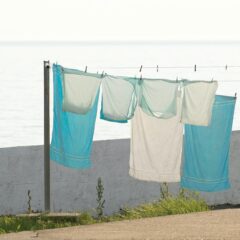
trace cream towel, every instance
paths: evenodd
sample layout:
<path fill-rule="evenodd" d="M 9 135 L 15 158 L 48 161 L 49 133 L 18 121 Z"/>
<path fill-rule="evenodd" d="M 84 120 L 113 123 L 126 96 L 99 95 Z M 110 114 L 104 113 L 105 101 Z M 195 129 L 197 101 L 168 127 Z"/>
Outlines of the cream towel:
<path fill-rule="evenodd" d="M 130 176 L 142 180 L 161 182 L 176 182 L 180 181 L 180 171 L 182 150 L 183 132 L 183 125 L 180 121 L 179 114 L 169 119 L 159 119 L 150 116 L 145 113 L 138 107 L 135 112 L 134 118 L 132 120 L 131 146 L 130 159 L 130 168 L 129 172 Z"/>
<path fill-rule="evenodd" d="M 63 79 L 62 86 L 63 84 L 63 103 L 62 107 L 63 111 L 76 113 L 79 114 L 85 114 L 89 112 L 92 108 L 95 102 L 95 100 L 100 88 L 102 78 L 101 75 L 88 73 L 79 70 L 64 68 L 60 68 L 62 69 Z"/>
<path fill-rule="evenodd" d="M 216 81 L 207 82 L 205 81 L 184 81 L 183 84 L 183 93 L 182 110 L 182 114 L 181 121 L 186 124 L 189 124 L 203 126 L 207 126 L 210 124 L 211 120 L 213 104 L 214 103 L 215 95 L 218 85 Z"/>
<path fill-rule="evenodd" d="M 135 87 L 137 80 L 133 78 L 113 77 L 115 76 L 106 75 L 102 82 L 102 99 L 101 118 L 106 120 L 115 121 L 123 121 L 127 122 L 127 120 L 132 118 L 137 104 L 137 97 Z"/>

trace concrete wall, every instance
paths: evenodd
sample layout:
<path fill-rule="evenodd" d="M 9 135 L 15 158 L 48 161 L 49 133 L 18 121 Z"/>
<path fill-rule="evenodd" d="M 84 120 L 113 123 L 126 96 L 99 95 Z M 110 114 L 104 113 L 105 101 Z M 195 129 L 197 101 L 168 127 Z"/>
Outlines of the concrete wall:
<path fill-rule="evenodd" d="M 53 211 L 81 211 L 94 209 L 96 206 L 96 190 L 97 178 L 101 177 L 103 181 L 105 190 L 104 197 L 106 200 L 105 209 L 105 213 L 109 214 L 124 206 L 135 206 L 141 203 L 152 201 L 158 199 L 160 194 L 159 187 L 159 183 L 148 182 L 136 180 L 128 175 L 129 148 L 129 139 L 116 140 L 100 141 L 94 142 L 92 157 L 93 167 L 88 170 L 73 170 L 51 162 L 51 203 Z M 43 146 L 29 146 L 23 147 L 4 148 L 0 149 L 0 214 L 12 214 L 27 212 L 27 190 L 31 191 L 33 210 L 43 210 Z M 225 203 L 240 204 L 240 131 L 235 131 L 232 136 L 231 147 L 230 172 L 232 187 L 230 190 L 216 193 L 202 193 L 201 195 L 206 199 L 209 204 L 221 204 Z M 179 185 L 175 183 L 169 183 L 170 192 L 177 193 Z"/>

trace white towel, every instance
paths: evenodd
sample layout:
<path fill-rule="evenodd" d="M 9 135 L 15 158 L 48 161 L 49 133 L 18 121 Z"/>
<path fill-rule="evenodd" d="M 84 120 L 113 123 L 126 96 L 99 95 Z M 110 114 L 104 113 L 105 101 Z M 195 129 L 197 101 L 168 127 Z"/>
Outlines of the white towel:
<path fill-rule="evenodd" d="M 144 112 L 151 116 L 153 116 L 159 118 L 170 118 L 176 115 L 177 109 L 177 97 L 178 93 L 179 83 L 175 81 L 166 80 L 162 79 L 143 79 L 142 82 L 140 86 L 139 93 L 139 106 L 141 107 Z"/>
<path fill-rule="evenodd" d="M 102 78 L 101 75 L 86 73 L 82 71 L 73 69 L 62 68 L 63 74 L 63 80 L 62 85 L 63 83 L 63 111 L 76 113 L 81 114 L 85 114 L 89 112 L 93 106 L 100 87 Z"/>
<path fill-rule="evenodd" d="M 137 104 L 137 97 L 135 87 L 137 80 L 133 78 L 129 78 L 115 77 L 106 75 L 102 82 L 102 108 L 101 110 L 102 114 L 102 118 L 114 121 L 122 121 L 127 120 L 132 118 Z"/>
<path fill-rule="evenodd" d="M 161 182 L 176 182 L 180 181 L 180 173 L 182 149 L 183 133 L 183 124 L 181 123 L 179 114 L 169 119 L 160 119 L 150 116 L 145 113 L 138 107 L 135 112 L 134 118 L 132 120 L 131 146 L 130 159 L 130 167 L 129 174 L 133 177 L 142 180 Z"/>
<path fill-rule="evenodd" d="M 181 120 L 183 123 L 202 126 L 207 126 L 210 124 L 211 120 L 213 104 L 214 103 L 215 95 L 218 85 L 216 81 L 209 82 L 203 81 L 184 81 L 183 86 L 183 90 L 182 113 Z"/>

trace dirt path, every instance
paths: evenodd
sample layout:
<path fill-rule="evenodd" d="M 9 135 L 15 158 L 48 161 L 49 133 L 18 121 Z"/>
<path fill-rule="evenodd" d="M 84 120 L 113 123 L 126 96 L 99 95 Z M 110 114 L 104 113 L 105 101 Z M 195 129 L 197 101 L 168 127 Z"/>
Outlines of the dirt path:
<path fill-rule="evenodd" d="M 229 209 L 225 210 L 220 210 L 182 215 L 169 216 L 136 220 L 91 225 L 85 226 L 73 227 L 49 230 L 45 230 L 34 232 L 25 232 L 10 234 L 0 235 L 0 239 L 15 240 L 94 240 L 150 240 L 171 240 L 207 240 L 224 240 L 229 239 L 240 240 L 240 209 Z"/>

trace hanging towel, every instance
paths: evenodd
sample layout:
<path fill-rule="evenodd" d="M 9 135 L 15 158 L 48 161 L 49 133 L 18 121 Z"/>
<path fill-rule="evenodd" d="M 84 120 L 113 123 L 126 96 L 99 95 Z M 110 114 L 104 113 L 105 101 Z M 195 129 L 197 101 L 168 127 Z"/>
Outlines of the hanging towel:
<path fill-rule="evenodd" d="M 182 147 L 183 131 L 183 126 L 180 122 L 180 118 L 179 114 L 169 119 L 160 119 L 150 116 L 143 112 L 141 108 L 138 107 L 132 120 L 131 146 L 130 157 L 130 167 L 129 174 L 133 177 L 142 180 L 161 182 L 176 182 L 180 181 L 180 171 Z"/>
<path fill-rule="evenodd" d="M 216 81 L 206 82 L 208 81 L 191 81 L 185 80 L 181 82 L 182 86 L 183 95 L 182 108 L 182 113 L 181 120 L 183 123 L 195 125 L 206 126 L 210 124 L 212 112 L 212 108 L 214 101 L 215 94 L 217 89 L 218 85 Z"/>
<path fill-rule="evenodd" d="M 102 100 L 100 116 L 101 119 L 110 121 L 115 122 L 126 123 L 128 119 L 132 119 L 137 103 L 137 98 L 135 90 L 135 85 L 137 80 L 133 78 L 121 77 L 115 77 L 106 75 L 102 82 Z"/>
<path fill-rule="evenodd" d="M 98 101 L 98 92 L 94 100 L 94 104 L 87 114 L 82 115 L 73 113 L 63 112 L 62 107 L 63 94 L 62 90 L 63 76 L 62 67 L 54 64 L 53 67 L 54 96 L 54 106 L 53 125 L 52 138 L 50 150 L 50 158 L 58 163 L 68 167 L 75 168 L 88 168 L 91 166 L 90 157 L 96 117 Z"/>
<path fill-rule="evenodd" d="M 87 73 L 79 70 L 64 68 L 62 68 L 63 76 L 63 110 L 69 112 L 84 114 L 88 113 L 93 106 L 101 84 L 101 79 L 102 79 L 101 75 L 91 73 Z"/>
<path fill-rule="evenodd" d="M 233 118 L 236 98 L 224 96 L 216 96 L 213 108 L 212 119 L 211 124 L 207 127 L 189 125 L 185 125 L 184 146 L 184 155 L 183 174 L 181 180 L 181 185 L 182 187 L 200 191 L 204 191 L 213 192 L 228 189 L 230 186 L 228 174 L 230 140 L 231 136 Z"/>
<path fill-rule="evenodd" d="M 140 81 L 139 98 L 139 105 L 146 114 L 159 118 L 168 118 L 172 117 L 176 115 L 177 103 L 177 97 L 179 85 L 179 83 L 175 81 L 156 79 L 144 79 Z"/>

